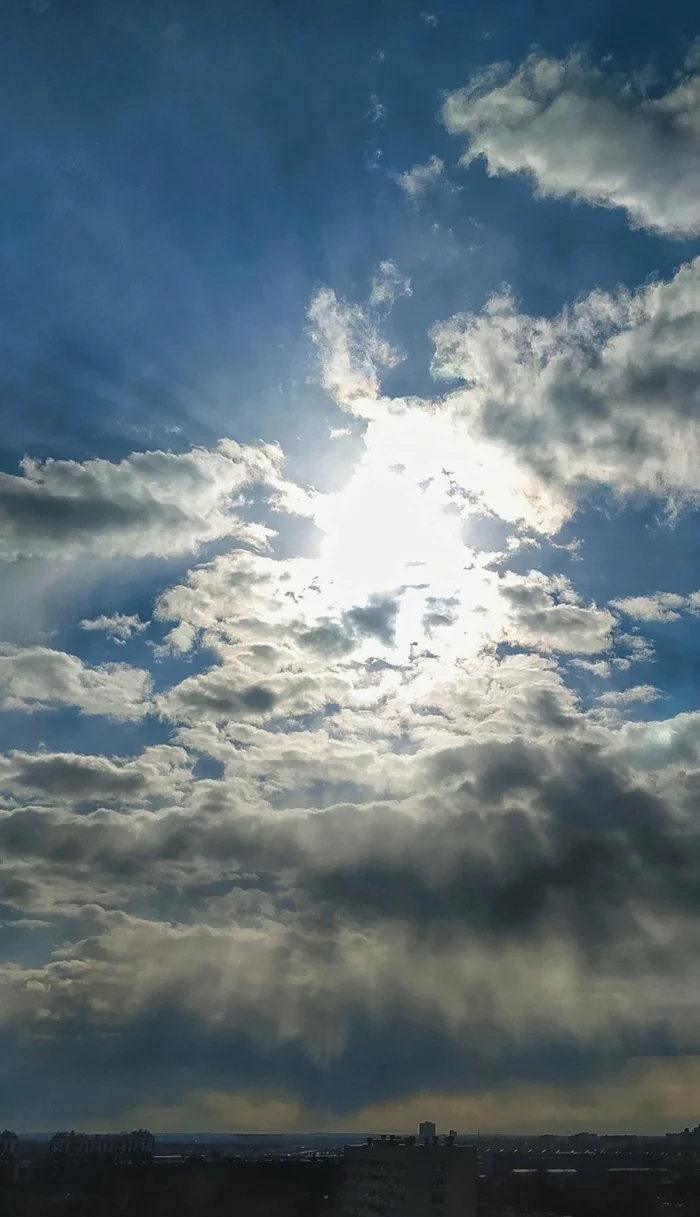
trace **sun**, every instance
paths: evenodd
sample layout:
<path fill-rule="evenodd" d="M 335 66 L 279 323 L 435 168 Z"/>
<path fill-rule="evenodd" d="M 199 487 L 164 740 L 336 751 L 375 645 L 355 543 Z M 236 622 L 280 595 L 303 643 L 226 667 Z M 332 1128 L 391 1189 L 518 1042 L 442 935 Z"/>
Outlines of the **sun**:
<path fill-rule="evenodd" d="M 325 576 L 333 583 L 342 604 L 357 604 L 371 596 L 409 586 L 421 586 L 434 595 L 442 595 L 446 586 L 452 583 L 465 558 L 460 519 L 450 508 L 442 488 L 432 478 L 420 485 L 410 479 L 401 467 L 391 468 L 367 461 L 360 464 L 342 492 L 324 497 L 315 519 L 324 534 L 321 550 L 321 564 Z"/>

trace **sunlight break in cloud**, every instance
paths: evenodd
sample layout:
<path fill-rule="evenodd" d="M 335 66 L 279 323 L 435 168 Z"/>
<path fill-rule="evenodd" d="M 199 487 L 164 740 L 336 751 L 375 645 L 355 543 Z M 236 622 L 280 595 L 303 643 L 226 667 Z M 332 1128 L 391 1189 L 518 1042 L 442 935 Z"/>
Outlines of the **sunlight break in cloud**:
<path fill-rule="evenodd" d="M 385 448 L 387 465 L 402 465 L 417 482 L 451 471 L 453 505 L 467 515 L 478 506 L 539 532 L 554 535 L 596 485 L 608 488 L 622 499 L 638 493 L 665 501 L 670 512 L 700 499 L 700 364 L 698 344 L 687 337 L 700 328 L 698 297 L 700 259 L 681 266 L 672 278 L 646 284 L 636 290 L 592 291 L 553 317 L 527 316 L 508 292 L 492 297 L 478 312 L 457 314 L 433 326 L 435 376 L 465 383 L 438 400 L 381 397 L 379 368 L 395 366 L 400 357 L 382 335 L 381 320 L 371 307 L 345 303 L 324 289 L 311 306 L 312 334 L 319 348 L 322 383 L 341 407 L 368 420 L 364 440 L 372 460 Z"/>
<path fill-rule="evenodd" d="M 700 330 L 700 259 L 681 266 L 672 278 L 649 283 L 635 290 L 591 291 L 553 317 L 530 316 L 520 311 L 511 294 L 494 295 L 480 311 L 456 315 L 433 328 L 435 375 L 464 381 L 465 387 L 452 392 L 445 404 L 468 435 L 508 450 L 520 469 L 529 469 L 539 489 L 550 496 L 552 516 L 547 531 L 555 531 L 594 487 L 607 487 L 622 499 L 637 494 L 664 501 L 672 513 L 685 503 L 700 502 L 700 347 L 693 336 Z"/>

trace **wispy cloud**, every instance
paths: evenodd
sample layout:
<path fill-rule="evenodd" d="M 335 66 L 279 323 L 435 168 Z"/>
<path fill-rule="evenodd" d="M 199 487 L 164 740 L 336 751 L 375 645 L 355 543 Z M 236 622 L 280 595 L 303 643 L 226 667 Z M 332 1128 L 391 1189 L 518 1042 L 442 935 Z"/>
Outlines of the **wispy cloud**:
<path fill-rule="evenodd" d="M 429 187 L 433 186 L 443 179 L 444 169 L 444 163 L 440 158 L 433 156 L 424 164 L 415 165 L 411 170 L 396 175 L 395 179 L 409 197 L 416 198 L 424 193 Z"/>
<path fill-rule="evenodd" d="M 86 631 L 103 631 L 118 640 L 125 641 L 130 638 L 133 633 L 140 633 L 147 629 L 148 623 L 143 621 L 136 615 L 129 615 L 117 613 L 110 615 L 104 615 L 91 619 L 84 619 L 79 622 L 80 628 Z"/>

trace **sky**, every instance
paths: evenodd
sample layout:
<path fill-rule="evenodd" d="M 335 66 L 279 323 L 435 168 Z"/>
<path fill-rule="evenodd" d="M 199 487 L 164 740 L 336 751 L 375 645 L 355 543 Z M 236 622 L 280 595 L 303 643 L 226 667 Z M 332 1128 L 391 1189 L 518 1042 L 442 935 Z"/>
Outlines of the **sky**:
<path fill-rule="evenodd" d="M 0 1123 L 20 1131 L 148 1125 L 159 1131 L 410 1131 L 424 1117 L 460 1131 L 664 1131 L 697 1123 L 700 1055 L 700 31 L 695 4 L 548 0 L 254 0 L 5 0 L 0 12 L 0 382 Z"/>

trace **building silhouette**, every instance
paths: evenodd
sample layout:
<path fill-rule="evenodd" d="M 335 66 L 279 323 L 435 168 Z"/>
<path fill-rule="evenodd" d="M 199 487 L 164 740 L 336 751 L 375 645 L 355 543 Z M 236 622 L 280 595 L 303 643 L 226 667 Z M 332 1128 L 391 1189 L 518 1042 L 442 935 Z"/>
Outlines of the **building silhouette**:
<path fill-rule="evenodd" d="M 14 1159 L 16 1157 L 18 1145 L 18 1135 L 10 1130 L 4 1129 L 0 1133 L 0 1159 L 5 1160 L 9 1158 Z"/>
<path fill-rule="evenodd" d="M 415 1137 L 390 1137 L 369 1138 L 364 1145 L 346 1146 L 344 1153 L 344 1178 L 342 1188 L 341 1217 L 476 1217 L 477 1150 L 473 1147 L 455 1144 L 455 1134 L 440 1139 L 436 1136 L 419 1143 Z"/>
<path fill-rule="evenodd" d="M 153 1159 L 155 1136 L 148 1129 L 139 1129 L 128 1132 L 87 1134 L 70 1131 L 59 1131 L 52 1137 L 49 1147 L 49 1159 L 54 1164 L 64 1163 L 71 1164 L 88 1161 L 131 1162 L 147 1162 Z"/>

